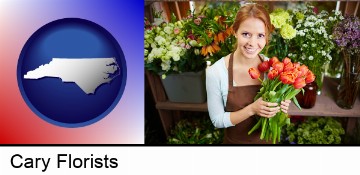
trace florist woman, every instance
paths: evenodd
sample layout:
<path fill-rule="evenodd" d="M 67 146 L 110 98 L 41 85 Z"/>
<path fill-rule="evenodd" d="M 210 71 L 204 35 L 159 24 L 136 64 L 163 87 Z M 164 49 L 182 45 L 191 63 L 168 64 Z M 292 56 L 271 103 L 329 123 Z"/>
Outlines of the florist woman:
<path fill-rule="evenodd" d="M 281 109 L 286 114 L 291 100 L 282 101 L 280 105 L 276 103 L 272 103 L 264 101 L 260 98 L 254 102 L 254 98 L 261 87 L 259 81 L 250 77 L 248 73 L 249 68 L 258 66 L 263 61 L 269 59 L 264 56 L 259 54 L 264 47 L 268 42 L 269 36 L 273 29 L 271 24 L 269 15 L 264 7 L 258 4 L 249 4 L 240 8 L 236 16 L 233 26 L 234 34 L 237 40 L 235 51 L 219 60 L 207 69 L 206 74 L 206 84 L 208 103 L 208 109 L 211 120 L 215 127 L 220 128 L 225 128 L 224 144 L 259 144 L 267 142 L 260 140 L 260 132 L 256 132 L 248 136 L 248 132 L 257 122 L 255 115 L 269 118 L 274 116 Z M 263 79 L 265 75 L 259 76 Z"/>

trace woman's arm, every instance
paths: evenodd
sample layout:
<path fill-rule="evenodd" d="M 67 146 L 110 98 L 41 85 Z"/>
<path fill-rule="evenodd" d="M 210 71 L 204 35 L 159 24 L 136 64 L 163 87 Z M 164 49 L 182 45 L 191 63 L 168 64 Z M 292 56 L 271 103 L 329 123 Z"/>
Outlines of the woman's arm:
<path fill-rule="evenodd" d="M 206 80 L 207 102 L 210 118 L 214 126 L 218 128 L 226 128 L 231 126 L 235 126 L 231 123 L 230 118 L 230 112 L 225 112 L 225 104 L 224 104 L 222 95 L 221 90 L 221 74 L 220 70 L 216 69 L 216 67 L 211 67 L 206 70 Z"/>
<path fill-rule="evenodd" d="M 221 88 L 221 77 L 222 79 L 221 73 L 217 70 L 213 68 L 209 68 L 206 72 L 206 83 L 207 97 L 208 109 L 211 121 L 215 127 L 220 128 L 226 128 L 237 124 L 256 114 L 260 116 L 269 118 L 274 116 L 278 111 L 279 113 L 280 108 L 277 103 L 272 103 L 264 101 L 260 98 L 254 102 L 242 109 L 234 112 L 225 112 L 225 105 L 223 101 L 223 96 Z M 290 101 L 282 101 L 281 104 L 281 110 L 286 113 L 289 107 Z"/>

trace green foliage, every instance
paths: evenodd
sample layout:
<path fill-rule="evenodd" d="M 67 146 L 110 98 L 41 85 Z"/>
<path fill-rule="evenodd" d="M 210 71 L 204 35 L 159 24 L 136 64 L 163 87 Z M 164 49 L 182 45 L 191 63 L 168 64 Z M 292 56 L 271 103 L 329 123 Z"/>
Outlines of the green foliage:
<path fill-rule="evenodd" d="M 164 22 L 162 19 L 152 25 L 145 18 L 144 41 L 144 54 L 145 68 L 156 73 L 166 75 L 175 73 L 190 72 L 197 72 L 206 69 L 206 61 L 214 62 L 232 52 L 232 47 L 236 41 L 234 36 L 232 34 L 232 24 L 239 6 L 238 4 L 224 3 L 214 5 L 210 5 L 205 6 L 201 11 L 197 13 L 193 12 L 186 18 L 179 20 L 172 14 L 170 22 Z"/>
<path fill-rule="evenodd" d="M 222 143 L 223 139 L 223 129 L 215 128 L 212 124 L 209 118 L 197 118 L 195 119 L 190 120 L 188 119 L 184 119 L 178 122 L 175 127 L 176 128 L 171 131 L 171 135 L 168 139 L 168 144 L 218 144 Z"/>
<path fill-rule="evenodd" d="M 287 127 L 285 132 L 287 136 L 286 138 L 290 143 L 305 144 L 341 144 L 342 142 L 341 136 L 345 134 L 345 132 L 340 122 L 331 117 L 310 117 L 303 123 L 298 124 L 292 123 Z"/>

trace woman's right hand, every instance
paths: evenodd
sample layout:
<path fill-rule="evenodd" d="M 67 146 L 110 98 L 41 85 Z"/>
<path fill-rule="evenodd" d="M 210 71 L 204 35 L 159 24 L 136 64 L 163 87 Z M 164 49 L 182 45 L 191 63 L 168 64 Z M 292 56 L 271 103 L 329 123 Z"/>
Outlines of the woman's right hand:
<path fill-rule="evenodd" d="M 276 113 L 279 112 L 280 108 L 277 103 L 265 102 L 267 101 L 262 100 L 262 97 L 261 97 L 255 101 L 251 104 L 251 108 L 254 114 L 258 115 L 258 116 L 270 118 L 274 116 L 275 116 Z"/>

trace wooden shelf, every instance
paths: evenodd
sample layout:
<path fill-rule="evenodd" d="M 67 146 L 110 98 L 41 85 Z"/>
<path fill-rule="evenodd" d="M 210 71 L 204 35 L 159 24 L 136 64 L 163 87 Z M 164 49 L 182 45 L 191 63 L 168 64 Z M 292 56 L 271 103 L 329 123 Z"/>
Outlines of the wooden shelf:
<path fill-rule="evenodd" d="M 165 102 L 159 102 L 156 104 L 156 108 L 158 109 L 167 110 L 172 110 L 189 111 L 199 111 L 206 112 L 208 111 L 207 104 L 207 103 L 194 104 L 188 103 L 176 103 L 167 101 Z"/>
<path fill-rule="evenodd" d="M 336 117 L 360 117 L 360 102 L 358 97 L 352 109 L 343 109 L 337 106 L 336 101 L 335 103 L 336 98 L 338 82 L 334 79 L 326 77 L 325 76 L 321 95 L 317 96 L 317 99 L 314 107 L 309 109 L 305 109 L 299 110 L 292 102 L 289 108 L 289 113 L 290 115 L 313 116 Z"/>
<path fill-rule="evenodd" d="M 349 110 L 338 107 L 335 102 L 336 94 L 337 94 L 336 90 L 338 83 L 336 79 L 325 77 L 322 91 L 322 95 L 317 96 L 317 100 L 314 107 L 310 109 L 305 109 L 299 110 L 292 102 L 289 108 L 289 115 L 310 116 L 339 117 L 347 117 L 347 132 L 350 133 L 355 127 L 354 123 L 356 123 L 356 117 L 360 117 L 360 101 L 358 97 L 355 103 L 353 109 Z M 175 125 L 181 116 L 180 111 L 194 111 L 207 112 L 208 110 L 206 102 L 201 104 L 181 103 L 176 103 L 168 101 L 159 76 L 146 71 L 146 76 L 153 94 L 157 109 L 159 113 L 166 136 L 169 136 L 171 127 Z"/>
<path fill-rule="evenodd" d="M 317 100 L 314 107 L 310 109 L 306 109 L 302 108 L 300 111 L 292 102 L 289 108 L 289 115 L 313 116 L 317 116 L 344 117 L 360 117 L 360 102 L 358 98 L 354 105 L 353 109 L 347 110 L 349 109 L 343 109 L 337 106 L 335 102 L 336 92 L 336 88 L 338 84 L 335 79 L 324 77 L 324 83 L 322 93 L 321 95 L 317 96 Z M 162 110 L 169 110 L 192 111 L 201 111 L 205 112 L 208 111 L 207 107 L 207 103 L 196 104 L 186 103 L 176 103 L 168 101 L 163 102 L 159 102 L 156 104 L 156 108 Z"/>

